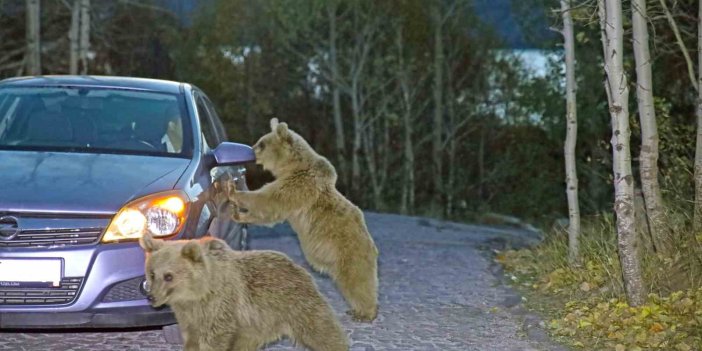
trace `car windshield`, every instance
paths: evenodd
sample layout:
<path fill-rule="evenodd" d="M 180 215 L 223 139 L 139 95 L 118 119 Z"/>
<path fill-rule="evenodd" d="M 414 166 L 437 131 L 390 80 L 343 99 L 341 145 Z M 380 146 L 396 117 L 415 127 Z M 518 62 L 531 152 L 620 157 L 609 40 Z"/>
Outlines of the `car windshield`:
<path fill-rule="evenodd" d="M 182 100 L 178 95 L 135 90 L 79 87 L 0 87 L 0 149 L 33 150 L 71 152 L 139 154 L 165 156 L 188 157 L 192 154 L 192 139 Z"/>

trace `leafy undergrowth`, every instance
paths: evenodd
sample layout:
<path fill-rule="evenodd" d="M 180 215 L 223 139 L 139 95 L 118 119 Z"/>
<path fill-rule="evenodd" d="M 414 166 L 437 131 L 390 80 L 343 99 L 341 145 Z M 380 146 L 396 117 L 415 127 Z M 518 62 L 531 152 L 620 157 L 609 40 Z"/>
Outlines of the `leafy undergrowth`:
<path fill-rule="evenodd" d="M 504 267 L 508 276 L 516 287 L 524 293 L 527 306 L 539 311 L 547 317 L 546 329 L 559 341 L 579 349 L 628 351 L 633 350 L 702 350 L 702 287 L 691 278 L 700 277 L 692 262 L 699 260 L 699 245 L 679 245 L 679 251 L 674 258 L 664 259 L 655 255 L 644 255 L 643 265 L 649 293 L 646 304 L 638 307 L 629 307 L 624 296 L 616 247 L 616 235 L 613 228 L 611 218 L 598 217 L 584 225 L 581 241 L 581 264 L 575 267 L 568 265 L 566 234 L 561 231 L 550 232 L 544 242 L 536 248 L 504 251 L 498 254 L 496 258 Z"/>

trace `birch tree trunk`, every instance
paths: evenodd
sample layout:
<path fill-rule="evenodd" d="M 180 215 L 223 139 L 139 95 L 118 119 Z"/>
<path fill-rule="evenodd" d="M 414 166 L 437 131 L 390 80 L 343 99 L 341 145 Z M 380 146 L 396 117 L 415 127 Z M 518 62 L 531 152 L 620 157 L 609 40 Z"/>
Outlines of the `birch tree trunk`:
<path fill-rule="evenodd" d="M 449 73 L 447 79 L 447 83 L 446 96 L 447 94 L 446 110 L 448 117 L 448 122 L 446 140 L 448 143 L 448 155 L 447 174 L 446 193 L 445 212 L 448 218 L 452 217 L 454 213 L 455 197 L 453 189 L 456 189 L 456 179 L 457 153 L 459 140 L 457 118 L 455 90 L 452 77 Z M 446 72 L 452 72 L 449 66 Z"/>
<path fill-rule="evenodd" d="M 351 85 L 351 98 L 354 133 L 352 148 L 352 165 L 351 196 L 354 200 L 359 201 L 360 197 L 361 174 L 360 167 L 362 140 L 362 124 L 360 106 L 358 94 L 358 83 L 355 77 Z"/>
<path fill-rule="evenodd" d="M 40 0 L 26 0 L 26 43 L 27 41 L 26 61 L 27 75 L 41 75 L 41 40 L 40 36 L 41 18 L 41 7 Z"/>
<path fill-rule="evenodd" d="M 646 294 L 642 276 L 634 214 L 634 179 L 631 168 L 630 137 L 628 102 L 629 93 L 627 79 L 623 65 L 623 34 L 621 0 L 598 0 L 600 20 L 603 33 L 603 41 L 606 78 L 605 85 L 608 97 L 612 126 L 612 134 L 613 168 L 615 195 L 614 210 L 616 214 L 616 223 L 619 254 L 624 284 L 629 304 L 633 306 L 638 306 L 644 303 Z"/>
<path fill-rule="evenodd" d="M 368 178 L 369 178 L 373 197 L 373 204 L 375 209 L 379 209 L 381 201 L 381 193 L 382 189 L 379 182 L 377 162 L 376 161 L 375 156 L 377 149 L 374 139 L 375 135 L 375 128 L 374 123 L 371 123 L 364 132 L 362 138 L 363 139 L 364 155 L 367 164 Z"/>
<path fill-rule="evenodd" d="M 69 31 L 69 72 L 72 76 L 78 74 L 78 68 L 80 41 L 79 43 L 80 28 L 81 0 L 74 0 L 71 10 L 71 23 Z"/>
<path fill-rule="evenodd" d="M 485 146 L 487 135 L 487 127 L 484 122 L 481 127 L 479 146 L 478 155 L 478 177 L 479 181 L 478 188 L 478 200 L 484 200 L 485 198 L 484 194 L 485 182 Z"/>
<path fill-rule="evenodd" d="M 88 73 L 88 58 L 90 46 L 90 0 L 82 0 L 80 10 L 81 10 L 80 19 L 80 50 L 81 72 L 84 75 Z"/>
<path fill-rule="evenodd" d="M 578 196 L 578 180 L 576 166 L 575 152 L 577 140 L 577 113 L 576 92 L 577 88 L 575 78 L 575 62 L 573 24 L 571 13 L 571 0 L 561 0 L 561 9 L 564 25 L 563 30 L 566 66 L 566 121 L 567 129 L 564 149 L 565 161 L 566 185 L 566 190 L 569 214 L 568 238 L 569 246 L 568 258 L 571 264 L 577 263 L 579 256 L 580 214 Z"/>
<path fill-rule="evenodd" d="M 696 146 L 694 168 L 695 196 L 693 226 L 696 231 L 702 230 L 702 89 L 698 89 L 697 93 L 698 93 L 696 113 L 697 122 Z M 698 11 L 698 87 L 702 87 L 702 3 L 700 1 Z"/>
<path fill-rule="evenodd" d="M 455 195 L 453 189 L 456 189 L 457 157 L 458 144 L 459 142 L 457 138 L 453 138 L 449 141 L 448 158 L 448 174 L 447 189 L 449 189 L 446 194 L 446 213 L 448 218 L 452 218 L 454 214 L 455 202 Z"/>
<path fill-rule="evenodd" d="M 249 54 L 244 56 L 243 64 L 245 72 L 245 77 L 243 77 L 244 89 L 245 113 L 245 118 L 248 131 L 251 140 L 256 140 L 256 117 L 254 111 L 254 96 L 255 94 L 253 84 L 253 75 L 254 69 L 252 66 L 255 59 L 253 52 L 249 52 Z"/>
<path fill-rule="evenodd" d="M 365 104 L 363 84 L 363 80 L 366 68 L 377 31 L 377 23 L 360 17 L 360 9 L 355 8 L 353 22 L 359 27 L 355 27 L 357 31 L 354 38 L 349 63 L 350 83 L 346 93 L 349 95 L 351 102 L 354 132 L 352 147 L 352 160 L 351 197 L 357 201 L 361 200 L 361 195 L 360 191 L 362 178 L 360 165 L 362 148 L 363 128 L 366 118 L 367 113 L 364 109 Z"/>
<path fill-rule="evenodd" d="M 637 96 L 642 142 L 640 156 L 640 173 L 645 207 L 650 229 L 651 239 L 656 250 L 666 252 L 664 235 L 665 229 L 664 208 L 658 178 L 658 147 L 659 141 L 654 104 L 653 102 L 651 62 L 649 47 L 649 38 L 647 24 L 647 15 L 646 0 L 632 0 L 633 45 L 636 67 Z"/>
<path fill-rule="evenodd" d="M 397 28 L 396 42 L 398 61 L 398 78 L 402 107 L 403 137 L 403 175 L 404 175 L 402 187 L 400 212 L 403 214 L 409 214 L 414 208 L 415 183 L 414 174 L 414 150 L 412 141 L 413 135 L 413 106 L 414 90 L 410 85 L 409 78 L 411 70 L 405 60 L 405 54 L 402 27 Z"/>
<path fill-rule="evenodd" d="M 414 151 L 412 142 L 413 130 L 410 110 L 403 113 L 403 131 L 404 137 L 403 160 L 403 168 L 405 177 L 403 186 L 401 212 L 403 214 L 408 214 L 414 211 L 415 205 L 415 192 Z"/>
<path fill-rule="evenodd" d="M 336 136 L 335 142 L 337 163 L 339 165 L 341 177 L 344 186 L 348 186 L 348 169 L 345 155 L 346 153 L 344 131 L 341 110 L 339 82 L 339 71 L 337 55 L 337 20 L 336 15 L 337 5 L 336 1 L 330 1 L 327 6 L 329 26 L 329 46 L 330 66 L 333 112 L 333 118 Z"/>
<path fill-rule="evenodd" d="M 440 1 L 434 0 L 431 7 L 434 29 L 434 53 L 433 68 L 434 78 L 433 95 L 434 105 L 432 137 L 432 164 L 433 194 L 431 203 L 432 211 L 439 215 L 444 215 L 441 209 L 443 189 L 442 152 L 443 110 L 443 72 L 442 68 L 444 63 L 443 52 L 442 18 L 440 9 L 441 5 Z"/>

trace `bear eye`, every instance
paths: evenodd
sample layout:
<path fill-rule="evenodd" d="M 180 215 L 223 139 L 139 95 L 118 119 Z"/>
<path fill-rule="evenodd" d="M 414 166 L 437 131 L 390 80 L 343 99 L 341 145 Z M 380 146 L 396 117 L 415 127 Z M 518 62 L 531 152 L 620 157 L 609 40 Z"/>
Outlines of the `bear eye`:
<path fill-rule="evenodd" d="M 150 275 L 150 279 L 153 280 L 155 279 L 155 274 L 152 270 L 149 275 Z"/>
<path fill-rule="evenodd" d="M 262 141 L 261 141 L 257 144 L 259 144 L 258 146 L 261 152 L 262 151 L 265 149 L 265 143 Z"/>
<path fill-rule="evenodd" d="M 166 273 L 164 276 L 164 280 L 168 282 L 172 281 L 173 277 L 171 273 Z"/>

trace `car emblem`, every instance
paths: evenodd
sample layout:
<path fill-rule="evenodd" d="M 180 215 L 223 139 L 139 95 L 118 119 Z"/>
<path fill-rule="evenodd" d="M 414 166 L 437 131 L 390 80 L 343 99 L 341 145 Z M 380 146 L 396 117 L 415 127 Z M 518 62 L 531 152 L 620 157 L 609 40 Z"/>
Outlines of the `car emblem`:
<path fill-rule="evenodd" d="M 0 240 L 12 240 L 20 231 L 17 218 L 10 216 L 4 216 L 0 218 Z"/>

